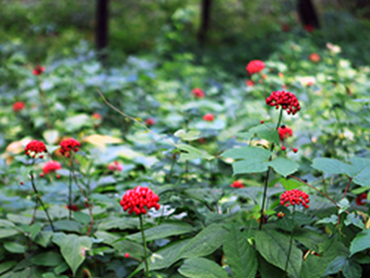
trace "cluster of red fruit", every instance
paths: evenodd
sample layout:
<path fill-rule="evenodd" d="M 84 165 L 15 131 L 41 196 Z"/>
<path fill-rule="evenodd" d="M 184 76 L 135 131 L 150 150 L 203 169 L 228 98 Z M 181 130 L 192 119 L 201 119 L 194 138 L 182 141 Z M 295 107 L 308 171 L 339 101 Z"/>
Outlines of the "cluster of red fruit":
<path fill-rule="evenodd" d="M 279 218 L 285 217 L 285 213 L 281 212 L 278 212 L 277 215 Z"/>
<path fill-rule="evenodd" d="M 59 148 L 60 153 L 66 157 L 68 157 L 70 156 L 70 152 L 71 150 L 75 152 L 76 152 L 80 149 L 77 147 L 81 147 L 81 146 L 80 142 L 73 138 L 68 138 L 70 139 L 66 139 L 62 141 L 61 140 L 60 146 L 60 150 Z"/>
<path fill-rule="evenodd" d="M 12 106 L 14 112 L 17 112 L 23 110 L 25 107 L 25 103 L 21 101 L 17 101 L 19 102 L 15 102 Z"/>
<path fill-rule="evenodd" d="M 285 191 L 280 197 L 280 203 L 281 205 L 285 205 L 287 207 L 290 205 L 298 205 L 302 204 L 307 210 L 309 207 L 308 202 L 309 204 L 309 195 L 306 193 L 297 189 L 292 189 L 294 190 Z"/>
<path fill-rule="evenodd" d="M 286 110 L 288 114 L 292 113 L 293 115 L 298 111 L 301 109 L 298 100 L 294 94 L 289 92 L 281 91 L 275 91 L 277 92 L 272 92 L 270 96 L 266 98 L 266 104 L 270 105 L 271 106 L 276 106 L 276 110 L 277 108 L 278 110 L 281 105 L 282 109 Z"/>
<path fill-rule="evenodd" d="M 42 66 L 37 65 L 33 70 L 32 72 L 34 76 L 35 74 L 36 76 L 40 75 L 44 72 L 45 68 Z"/>
<path fill-rule="evenodd" d="M 204 98 L 205 96 L 205 94 L 203 90 L 199 88 L 194 88 L 192 91 L 192 93 L 195 97 L 200 98 Z"/>
<path fill-rule="evenodd" d="M 238 181 L 234 181 L 231 185 L 231 187 L 236 188 L 244 188 L 244 186 L 242 182 Z"/>
<path fill-rule="evenodd" d="M 40 155 L 37 157 L 42 158 L 43 158 L 43 154 L 47 152 L 47 150 L 45 144 L 42 142 L 37 140 L 33 140 L 26 145 L 25 149 L 26 155 L 30 156 L 28 157 L 36 158 L 37 155 Z"/>
<path fill-rule="evenodd" d="M 246 67 L 246 71 L 250 74 L 248 75 L 254 75 L 252 74 L 257 73 L 261 71 L 265 68 L 265 65 L 263 61 L 259 60 L 252 60 L 254 61 L 250 61 Z"/>
<path fill-rule="evenodd" d="M 60 170 L 62 168 L 60 163 L 58 161 L 54 161 L 53 160 L 49 161 L 44 164 L 42 169 L 44 174 L 49 174 L 47 173 L 53 172 L 57 170 Z"/>
<path fill-rule="evenodd" d="M 126 191 L 119 204 L 123 207 L 124 212 L 128 210 L 129 215 L 134 212 L 138 215 L 147 213 L 147 210 L 143 207 L 145 207 L 149 210 L 153 207 L 158 210 L 160 208 L 160 204 L 158 204 L 159 198 L 152 190 L 146 187 L 137 186 L 133 189 Z"/>

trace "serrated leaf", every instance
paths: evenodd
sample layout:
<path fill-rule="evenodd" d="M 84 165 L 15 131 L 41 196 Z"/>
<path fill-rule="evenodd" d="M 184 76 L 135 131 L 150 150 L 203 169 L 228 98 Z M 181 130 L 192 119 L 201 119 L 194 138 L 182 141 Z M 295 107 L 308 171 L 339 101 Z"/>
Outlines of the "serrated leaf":
<path fill-rule="evenodd" d="M 189 224 L 180 222 L 181 223 L 171 223 L 163 224 L 159 226 L 151 228 L 145 230 L 145 235 L 146 241 L 165 238 L 171 236 L 184 234 L 189 233 L 193 231 L 193 227 Z M 141 232 L 137 232 L 139 233 L 133 234 L 128 236 L 127 239 L 136 241 L 137 242 L 142 242 L 142 237 Z"/>
<path fill-rule="evenodd" d="M 231 227 L 229 232 L 225 238 L 223 248 L 227 261 L 235 275 L 236 278 L 254 278 L 256 274 L 258 265 L 256 254 L 254 249 L 250 245 L 247 241 L 242 232 L 241 232 L 234 223 Z"/>
<path fill-rule="evenodd" d="M 227 272 L 220 266 L 213 261 L 203 258 L 193 258 L 185 260 L 184 264 L 178 269 L 179 273 L 184 276 L 190 278 L 228 278 Z"/>
<path fill-rule="evenodd" d="M 256 245 L 258 252 L 270 263 L 284 270 L 287 261 L 289 258 L 287 271 L 289 275 L 296 278 L 300 278 L 300 273 L 302 261 L 302 251 L 296 247 L 293 241 L 291 248 L 290 256 L 288 259 L 289 248 L 290 246 L 289 241 L 289 237 L 283 234 L 271 229 L 266 229 L 257 232 L 255 237 Z"/>
<path fill-rule="evenodd" d="M 279 157 L 277 158 L 272 160 L 269 164 L 275 171 L 285 177 L 297 171 L 299 167 L 299 164 L 291 160 L 286 158 Z"/>
<path fill-rule="evenodd" d="M 350 247 L 350 256 L 358 252 L 360 252 L 369 248 L 370 248 L 370 229 L 366 229 L 356 235 L 356 236 L 352 241 Z"/>
<path fill-rule="evenodd" d="M 198 158 L 202 158 L 207 160 L 211 160 L 215 157 L 210 155 L 206 152 L 206 151 L 198 149 L 189 145 L 183 144 L 179 144 L 181 145 L 177 145 L 178 149 L 182 150 L 181 151 L 180 156 L 180 161 L 193 160 Z"/>
<path fill-rule="evenodd" d="M 312 167 L 322 172 L 328 173 L 331 174 L 346 174 L 351 176 L 352 170 L 353 170 L 353 166 L 343 162 L 336 159 L 326 158 L 315 158 L 313 161 Z"/>
<path fill-rule="evenodd" d="M 227 233 L 227 231 L 220 225 L 216 224 L 212 224 L 204 229 L 193 238 L 189 243 L 189 244 L 184 247 L 180 254 L 180 258 L 186 258 L 206 256 L 213 252 L 221 246 Z"/>
<path fill-rule="evenodd" d="M 74 276 L 78 268 L 82 263 L 85 259 L 85 252 L 91 248 L 92 244 L 91 239 L 85 236 L 80 237 L 74 234 L 70 234 L 65 236 L 62 241 L 60 247 L 61 253 L 63 257 L 71 269 Z"/>
<path fill-rule="evenodd" d="M 253 160 L 256 162 L 268 161 L 269 157 L 271 156 L 271 152 L 268 150 L 257 147 L 253 147 L 247 146 L 248 147 L 243 147 L 230 149 L 224 152 L 221 156 L 229 158 L 238 159 L 248 159 Z"/>

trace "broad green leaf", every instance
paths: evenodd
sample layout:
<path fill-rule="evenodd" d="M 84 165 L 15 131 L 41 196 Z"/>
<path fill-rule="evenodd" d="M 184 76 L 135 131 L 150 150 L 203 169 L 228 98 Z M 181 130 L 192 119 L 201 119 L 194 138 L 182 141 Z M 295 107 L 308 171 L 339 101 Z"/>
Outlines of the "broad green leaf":
<path fill-rule="evenodd" d="M 183 140 L 187 141 L 191 141 L 196 140 L 200 138 L 199 133 L 200 135 L 200 131 L 198 130 L 191 130 L 187 132 L 185 130 L 181 129 L 174 133 L 174 136 L 181 138 Z"/>
<path fill-rule="evenodd" d="M 370 182 L 370 165 L 369 165 L 360 172 L 353 178 L 353 182 L 359 185 L 364 186 L 369 186 Z"/>
<path fill-rule="evenodd" d="M 217 264 L 213 261 L 203 258 L 192 258 L 185 260 L 184 264 L 178 269 L 179 273 L 184 276 L 190 278 L 228 278 L 228 274 L 227 273 L 221 266 Z"/>
<path fill-rule="evenodd" d="M 365 225 L 359 216 L 353 213 L 349 213 L 351 214 L 347 215 L 346 220 L 345 218 L 344 223 L 347 227 L 348 226 L 352 224 L 357 227 L 361 229 L 361 230 L 365 229 Z"/>
<path fill-rule="evenodd" d="M 87 224 L 90 223 L 91 219 L 90 215 L 79 211 L 75 211 L 77 212 L 73 212 L 73 218 L 78 222 L 83 224 Z"/>
<path fill-rule="evenodd" d="M 277 158 L 272 160 L 269 164 L 275 171 L 285 177 L 297 171 L 299 167 L 299 164 L 291 160 L 286 158 L 279 157 Z"/>
<path fill-rule="evenodd" d="M 186 223 L 180 222 L 178 223 L 174 223 L 162 224 L 162 225 L 145 230 L 145 237 L 147 241 L 165 238 L 171 236 L 189 233 L 193 231 L 193 227 Z M 128 236 L 127 239 L 132 240 L 139 242 L 142 242 L 142 237 L 141 232 L 138 232 L 138 233 Z"/>
<path fill-rule="evenodd" d="M 0 239 L 3 238 L 5 238 L 10 237 L 19 233 L 17 230 L 9 229 L 0 229 Z"/>
<path fill-rule="evenodd" d="M 50 145 L 54 144 L 57 140 L 59 136 L 59 132 L 56 130 L 46 130 L 43 134 L 43 136 L 46 142 Z"/>
<path fill-rule="evenodd" d="M 350 256 L 358 252 L 360 252 L 369 248 L 370 248 L 370 229 L 366 229 L 356 235 L 356 236 L 352 241 L 350 247 Z"/>
<path fill-rule="evenodd" d="M 256 254 L 254 249 L 250 245 L 242 233 L 234 223 L 231 227 L 229 232 L 225 238 L 223 248 L 227 261 L 235 275 L 236 278 L 254 278 L 256 274 L 258 265 Z"/>
<path fill-rule="evenodd" d="M 270 142 L 278 144 L 279 142 L 279 137 L 277 129 L 276 131 L 276 126 L 270 123 L 266 123 L 264 124 L 258 125 L 249 129 L 249 133 L 251 133 L 255 136 L 260 137 L 258 138 L 264 139 Z"/>
<path fill-rule="evenodd" d="M 14 267 L 17 263 L 16 261 L 7 261 L 0 264 L 0 274 L 1 274 L 9 270 Z"/>
<path fill-rule="evenodd" d="M 206 256 L 210 254 L 220 247 L 223 243 L 227 232 L 221 225 L 216 224 L 212 224 L 204 229 L 193 238 L 183 249 L 180 254 L 180 258 L 186 258 Z"/>
<path fill-rule="evenodd" d="M 288 191 L 296 188 L 302 185 L 302 183 L 294 179 L 290 179 L 280 178 L 279 181 L 285 189 L 286 190 Z"/>
<path fill-rule="evenodd" d="M 31 262 L 36 265 L 45 266 L 56 266 L 60 265 L 63 261 L 63 260 L 60 254 L 55 252 L 49 251 L 37 255 L 31 259 Z"/>
<path fill-rule="evenodd" d="M 64 125 L 69 132 L 71 132 L 76 131 L 80 129 L 84 126 L 89 126 L 91 125 L 91 121 L 90 117 L 86 114 L 80 114 L 67 118 L 65 121 Z"/>
<path fill-rule="evenodd" d="M 39 244 L 44 247 L 46 247 L 49 242 L 50 242 L 50 238 L 53 236 L 53 232 L 49 231 L 42 231 L 35 237 L 34 242 L 35 242 Z"/>
<path fill-rule="evenodd" d="M 247 146 L 248 147 L 243 147 L 230 149 L 221 154 L 224 157 L 236 159 L 242 159 L 253 160 L 257 162 L 268 161 L 269 157 L 271 156 L 271 152 L 268 150 L 257 147 L 253 147 Z"/>
<path fill-rule="evenodd" d="M 234 176 L 236 174 L 253 173 L 257 173 L 264 172 L 268 170 L 269 162 L 265 161 L 266 162 L 256 161 L 253 159 L 247 159 L 249 160 L 244 160 L 235 162 L 232 164 L 233 172 Z"/>
<path fill-rule="evenodd" d="M 362 276 L 362 269 L 360 265 L 356 262 L 352 260 L 346 260 L 342 271 L 345 278 L 361 278 Z"/>
<path fill-rule="evenodd" d="M 324 276 L 325 275 L 335 274 L 337 273 L 342 269 L 344 265 L 347 260 L 347 257 L 345 256 L 339 256 L 337 257 L 329 263 L 328 267 L 326 268 Z"/>
<path fill-rule="evenodd" d="M 209 155 L 206 151 L 198 149 L 189 145 L 183 144 L 179 144 L 181 145 L 177 145 L 177 148 L 181 150 L 180 157 L 180 161 L 193 160 L 198 158 L 202 158 L 207 160 L 211 160 L 214 159 L 214 156 Z"/>
<path fill-rule="evenodd" d="M 277 267 L 271 264 L 264 259 L 261 255 L 257 253 L 258 262 L 258 266 L 259 266 L 258 270 L 261 275 L 262 278 L 272 278 L 283 277 L 284 275 L 284 271 Z"/>
<path fill-rule="evenodd" d="M 278 232 L 274 230 L 265 228 L 264 230 L 257 232 L 255 237 L 256 245 L 258 252 L 270 263 L 280 268 L 280 269 L 285 270 L 285 266 L 288 260 L 288 266 L 287 270 L 288 274 L 295 278 L 300 278 L 300 273 L 302 261 L 302 251 L 295 246 L 295 242 L 292 243 L 290 256 L 288 259 L 289 247 L 289 237 L 284 234 Z"/>
<path fill-rule="evenodd" d="M 343 162 L 336 159 L 326 158 L 315 158 L 313 161 L 312 167 L 320 171 L 330 174 L 346 174 L 350 176 L 352 176 L 353 172 L 353 166 L 349 164 Z"/>
<path fill-rule="evenodd" d="M 315 251 L 315 252 L 319 252 L 319 245 L 324 243 L 328 238 L 310 229 L 304 228 L 302 228 L 295 231 L 294 232 L 293 236 L 295 240 L 301 243 L 309 249 Z"/>
<path fill-rule="evenodd" d="M 15 242 L 9 241 L 8 241 L 4 243 L 3 247 L 8 251 L 12 253 L 25 253 L 26 250 L 24 246 Z"/>
<path fill-rule="evenodd" d="M 130 241 L 126 240 L 122 240 L 118 241 L 121 237 L 112 233 L 110 233 L 103 231 L 96 231 L 95 236 L 99 239 L 103 239 L 104 243 L 105 243 L 111 246 L 118 251 L 121 252 L 129 253 L 131 257 L 140 259 L 144 256 L 143 251 L 143 247 L 142 245 L 135 242 Z M 151 254 L 150 250 L 148 248 L 148 253 Z"/>
<path fill-rule="evenodd" d="M 135 218 L 123 217 L 118 217 L 112 216 L 105 219 L 98 225 L 98 229 L 101 230 L 118 229 L 122 230 L 129 229 L 136 229 L 139 227 L 140 223 L 139 224 L 139 219 Z"/>
<path fill-rule="evenodd" d="M 54 221 L 54 226 L 59 229 L 63 231 L 77 232 L 78 233 L 80 232 L 82 228 L 81 224 L 73 220 L 60 220 L 55 222 Z"/>
<path fill-rule="evenodd" d="M 0 219 L 0 227 L 15 227 L 15 224 L 12 222 L 4 219 Z"/>
<path fill-rule="evenodd" d="M 91 239 L 85 236 L 80 237 L 74 234 L 70 234 L 65 236 L 62 241 L 60 247 L 61 253 L 63 257 L 71 269 L 74 276 L 78 268 L 82 263 L 85 259 L 85 252 L 91 248 L 92 244 Z"/>
<path fill-rule="evenodd" d="M 192 239 L 185 239 L 187 240 L 177 241 L 168 245 L 154 253 L 150 256 L 148 260 L 149 264 L 149 268 L 150 270 L 154 270 L 166 268 L 170 267 L 173 264 L 179 259 L 179 255 L 181 251 L 191 240 Z M 142 264 L 141 268 L 145 267 Z"/>

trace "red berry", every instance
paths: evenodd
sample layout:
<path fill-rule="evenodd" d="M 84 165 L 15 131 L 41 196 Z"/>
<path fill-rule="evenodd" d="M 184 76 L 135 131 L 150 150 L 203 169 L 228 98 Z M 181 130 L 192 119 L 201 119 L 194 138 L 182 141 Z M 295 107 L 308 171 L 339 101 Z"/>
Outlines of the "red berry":
<path fill-rule="evenodd" d="M 126 253 L 124 254 L 125 258 L 129 258 L 130 257 L 129 253 Z"/>
<path fill-rule="evenodd" d="M 293 152 L 296 153 L 298 152 L 298 149 L 297 148 L 293 148 Z"/>
<path fill-rule="evenodd" d="M 42 172 L 40 175 L 41 178 L 45 176 L 44 175 Z"/>
<path fill-rule="evenodd" d="M 287 149 L 285 148 L 287 147 L 283 146 L 280 148 L 284 151 Z"/>
<path fill-rule="evenodd" d="M 21 180 L 20 185 L 24 185 L 24 184 Z"/>
<path fill-rule="evenodd" d="M 60 175 L 56 175 L 56 178 L 59 179 L 60 177 Z"/>
<path fill-rule="evenodd" d="M 261 120 L 261 124 L 265 123 L 263 122 L 265 121 Z"/>

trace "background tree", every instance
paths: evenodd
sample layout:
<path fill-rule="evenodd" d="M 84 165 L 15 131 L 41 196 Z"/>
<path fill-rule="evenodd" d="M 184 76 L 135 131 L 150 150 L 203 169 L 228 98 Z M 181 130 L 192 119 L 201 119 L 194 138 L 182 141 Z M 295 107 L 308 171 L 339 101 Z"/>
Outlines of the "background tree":
<path fill-rule="evenodd" d="M 298 0 L 297 9 L 298 13 L 301 23 L 305 26 L 310 26 L 316 29 L 320 28 L 319 20 L 317 14 L 316 10 L 311 0 Z"/>
<path fill-rule="evenodd" d="M 96 25 L 95 34 L 96 48 L 98 52 L 99 58 L 103 63 L 105 61 L 107 57 L 107 53 L 106 49 L 108 45 L 108 41 L 109 25 L 108 23 L 109 19 L 109 0 L 97 0 L 96 11 Z"/>
<path fill-rule="evenodd" d="M 212 0 L 202 0 L 201 5 L 201 25 L 198 34 L 198 41 L 201 47 L 202 46 L 203 46 L 206 40 L 206 38 L 210 23 L 210 14 L 211 10 Z"/>

